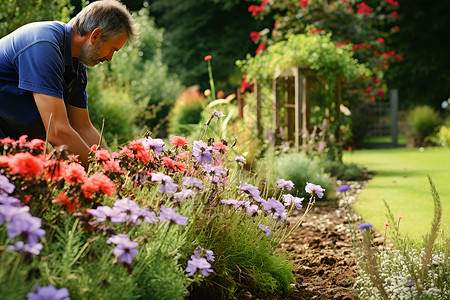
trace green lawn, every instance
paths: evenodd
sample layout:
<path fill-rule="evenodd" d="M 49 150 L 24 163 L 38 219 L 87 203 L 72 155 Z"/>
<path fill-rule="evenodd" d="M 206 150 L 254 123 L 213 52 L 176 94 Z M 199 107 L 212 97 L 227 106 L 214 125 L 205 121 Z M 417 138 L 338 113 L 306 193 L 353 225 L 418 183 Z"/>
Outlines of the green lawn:
<path fill-rule="evenodd" d="M 402 233 L 414 238 L 418 238 L 429 231 L 433 216 L 433 203 L 428 182 L 427 175 L 430 175 L 439 193 L 442 205 L 442 222 L 441 226 L 449 235 L 450 226 L 450 148 L 426 148 L 422 151 L 415 149 L 398 148 L 394 149 L 360 150 L 344 153 L 344 162 L 357 164 L 363 166 L 376 173 L 367 186 L 358 197 L 353 208 L 363 217 L 364 221 L 372 223 L 376 231 L 384 233 L 384 222 L 387 221 L 386 210 L 383 200 L 387 201 L 395 217 L 403 215 L 400 227 Z"/>

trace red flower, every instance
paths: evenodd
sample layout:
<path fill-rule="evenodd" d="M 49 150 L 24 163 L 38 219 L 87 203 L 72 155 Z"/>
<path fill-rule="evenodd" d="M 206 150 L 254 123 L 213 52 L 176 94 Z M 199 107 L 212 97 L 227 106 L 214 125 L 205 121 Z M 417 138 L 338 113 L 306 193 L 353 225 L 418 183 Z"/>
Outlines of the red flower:
<path fill-rule="evenodd" d="M 122 154 L 126 154 L 125 155 L 130 158 L 134 158 L 134 154 L 132 150 L 131 150 L 127 148 L 129 147 L 125 146 L 121 149 L 120 153 Z"/>
<path fill-rule="evenodd" d="M 44 171 L 44 163 L 41 157 L 34 156 L 27 152 L 23 152 L 25 153 L 20 153 L 16 154 L 9 159 L 8 164 L 11 170 L 11 173 L 15 174 L 19 174 L 25 177 L 30 177 L 42 175 Z"/>
<path fill-rule="evenodd" d="M 306 7 L 308 4 L 308 0 L 301 0 L 299 1 L 301 8 L 302 8 Z"/>
<path fill-rule="evenodd" d="M 377 92 L 379 97 L 382 98 L 385 96 L 384 90 L 380 88 L 375 91 Z"/>
<path fill-rule="evenodd" d="M 383 53 L 382 55 L 385 59 L 389 59 L 390 58 L 390 54 L 388 53 Z"/>
<path fill-rule="evenodd" d="M 371 77 L 371 82 L 373 83 L 377 83 L 377 84 L 381 82 L 381 80 L 375 77 Z"/>
<path fill-rule="evenodd" d="M 250 88 L 250 83 L 246 81 L 246 74 L 244 74 L 242 75 L 241 86 L 241 90 L 240 88 L 241 93 L 243 93 L 248 89 Z"/>
<path fill-rule="evenodd" d="M 367 16 L 373 12 L 373 8 L 369 7 L 365 2 L 361 2 L 360 4 L 357 4 L 357 9 L 358 7 L 357 14 L 366 14 L 366 16 Z"/>
<path fill-rule="evenodd" d="M 28 136 L 29 135 L 22 135 L 21 137 L 20 135 L 18 142 L 19 140 L 19 146 L 22 147 L 26 144 L 27 140 L 26 140 Z"/>
<path fill-rule="evenodd" d="M 398 54 L 396 54 L 394 55 L 396 62 L 401 62 L 403 59 L 402 55 Z"/>
<path fill-rule="evenodd" d="M 325 31 L 321 30 L 323 29 L 312 29 L 311 32 L 312 34 L 316 34 L 316 33 L 320 34 Z"/>
<path fill-rule="evenodd" d="M 169 167 L 174 168 L 174 162 L 171 158 L 167 157 L 163 157 L 162 160 L 162 165 Z"/>
<path fill-rule="evenodd" d="M 377 39 L 379 43 L 383 44 L 384 42 L 385 44 L 385 40 L 383 38 L 379 37 Z"/>
<path fill-rule="evenodd" d="M 103 165 L 104 170 L 108 172 L 109 171 L 113 171 L 120 172 L 121 170 L 120 166 L 119 161 L 107 160 Z"/>
<path fill-rule="evenodd" d="M 221 142 L 216 142 L 214 143 L 213 144 L 213 145 L 215 148 L 224 152 L 226 152 L 226 148 L 224 144 Z"/>
<path fill-rule="evenodd" d="M 366 89 L 365 87 L 365 92 L 368 93 L 369 93 L 373 90 L 372 89 L 371 87 L 367 87 Z"/>
<path fill-rule="evenodd" d="M 204 58 L 205 61 L 211 60 L 212 58 L 212 56 L 210 55 L 206 55 Z"/>
<path fill-rule="evenodd" d="M 380 54 L 378 50 L 375 50 L 374 53 L 375 56 L 380 56 Z"/>
<path fill-rule="evenodd" d="M 130 141 L 129 145 L 135 154 L 135 156 L 139 159 L 145 164 L 152 160 L 152 157 L 148 151 L 147 151 L 142 143 L 142 140 L 133 140 L 135 141 Z"/>
<path fill-rule="evenodd" d="M 182 162 L 174 162 L 174 170 L 178 172 L 185 172 L 186 170 L 186 165 Z"/>
<path fill-rule="evenodd" d="M 250 36 L 253 42 L 256 42 L 261 36 L 262 35 L 258 32 L 252 31 L 250 34 Z"/>
<path fill-rule="evenodd" d="M 51 202 L 55 203 L 59 203 L 62 205 L 66 206 L 66 211 L 72 213 L 76 211 L 76 209 L 80 207 L 79 201 L 76 197 L 73 201 L 73 202 L 62 192 L 60 192 L 57 199 L 56 199 Z"/>
<path fill-rule="evenodd" d="M 45 141 L 44 141 L 40 139 L 33 139 L 28 143 L 28 147 L 31 149 L 39 149 L 43 150 L 44 149 Z"/>
<path fill-rule="evenodd" d="M 10 158 L 10 156 L 4 156 L 0 155 L 0 168 L 4 168 L 8 167 L 9 163 L 8 165 Z"/>
<path fill-rule="evenodd" d="M 74 183 L 82 183 L 85 181 L 86 177 L 86 172 L 83 166 L 78 163 L 74 162 L 72 162 L 66 167 L 64 175 L 64 178 L 66 182 L 71 184 Z"/>
<path fill-rule="evenodd" d="M 1 139 L 0 138 L 0 143 L 5 144 L 11 144 L 15 142 L 16 141 L 8 137 L 5 138 Z"/>
<path fill-rule="evenodd" d="M 98 149 L 98 145 L 95 144 L 91 146 L 91 151 L 96 152 Z"/>
<path fill-rule="evenodd" d="M 116 190 L 116 186 L 113 183 L 105 174 L 100 172 L 96 172 L 86 180 L 82 187 L 83 193 L 85 197 L 90 198 L 92 197 L 93 192 L 100 192 L 100 191 L 109 196 L 112 196 Z"/>
<path fill-rule="evenodd" d="M 384 223 L 387 228 L 390 224 L 387 222 Z"/>
<path fill-rule="evenodd" d="M 399 32 L 400 30 L 399 26 L 395 26 L 390 30 L 394 31 Z"/>
<path fill-rule="evenodd" d="M 263 42 L 262 41 L 255 52 L 257 55 L 261 53 L 266 47 L 266 44 Z"/>
<path fill-rule="evenodd" d="M 46 176 L 46 180 L 49 181 L 54 181 L 63 177 L 64 177 L 65 171 L 67 167 L 67 165 L 65 162 L 56 160 L 54 159 L 50 159 L 52 160 L 48 160 L 45 164 L 46 169 L 47 168 Z"/>
<path fill-rule="evenodd" d="M 392 18 L 393 17 L 398 20 L 399 18 L 398 12 L 394 11 L 389 14 Z"/>
<path fill-rule="evenodd" d="M 172 136 L 174 137 L 170 138 L 170 143 L 173 145 L 182 147 L 186 145 L 188 145 L 188 143 L 184 137 L 176 136 Z"/>
<path fill-rule="evenodd" d="M 111 157 L 108 150 L 98 150 L 96 153 L 96 158 L 99 160 L 106 161 L 110 159 Z"/>
<path fill-rule="evenodd" d="M 386 3 L 391 5 L 394 6 L 399 6 L 399 2 L 394 0 L 385 0 Z"/>

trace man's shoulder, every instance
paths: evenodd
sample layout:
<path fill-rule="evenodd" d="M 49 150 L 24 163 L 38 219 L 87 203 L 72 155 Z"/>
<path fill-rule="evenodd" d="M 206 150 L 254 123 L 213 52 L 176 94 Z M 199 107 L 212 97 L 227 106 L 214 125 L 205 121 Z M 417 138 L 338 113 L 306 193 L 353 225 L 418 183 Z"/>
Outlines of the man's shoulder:
<path fill-rule="evenodd" d="M 37 41 L 42 40 L 62 40 L 64 36 L 65 32 L 68 32 L 69 26 L 63 22 L 55 21 L 47 21 L 43 22 L 35 22 L 27 24 L 23 26 L 16 30 L 13 34 L 16 38 L 25 39 L 29 39 Z"/>

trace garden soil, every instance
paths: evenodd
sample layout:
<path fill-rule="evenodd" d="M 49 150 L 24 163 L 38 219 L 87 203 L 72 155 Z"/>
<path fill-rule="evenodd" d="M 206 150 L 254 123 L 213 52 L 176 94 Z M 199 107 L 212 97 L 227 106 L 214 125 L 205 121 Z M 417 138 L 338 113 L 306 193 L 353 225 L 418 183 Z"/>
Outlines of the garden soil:
<path fill-rule="evenodd" d="M 347 219 L 347 212 L 345 208 L 345 201 L 350 203 L 356 199 L 356 195 L 361 191 L 365 183 L 353 182 L 348 184 L 350 188 L 347 200 L 330 201 L 323 202 L 317 201 L 316 204 L 306 216 L 301 226 L 282 244 L 282 248 L 286 250 L 293 265 L 293 272 L 296 281 L 290 293 L 281 295 L 280 294 L 259 298 L 247 293 L 244 298 L 251 299 L 277 300 L 286 299 L 359 299 L 353 285 L 357 274 L 357 268 L 353 254 L 351 238 L 348 232 Z M 353 220 L 361 219 L 357 215 L 352 215 Z M 291 222 L 295 222 L 300 216 L 295 216 Z"/>

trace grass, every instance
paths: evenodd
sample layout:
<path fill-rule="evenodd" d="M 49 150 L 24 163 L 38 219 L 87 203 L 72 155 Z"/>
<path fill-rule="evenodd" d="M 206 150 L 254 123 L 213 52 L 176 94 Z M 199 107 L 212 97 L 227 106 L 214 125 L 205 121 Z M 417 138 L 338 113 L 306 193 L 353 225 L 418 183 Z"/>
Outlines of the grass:
<path fill-rule="evenodd" d="M 404 217 L 400 224 L 400 232 L 414 239 L 418 238 L 430 231 L 433 214 L 433 202 L 427 178 L 430 175 L 440 196 L 442 204 L 442 222 L 441 227 L 448 235 L 450 231 L 450 148 L 433 148 L 417 149 L 397 148 L 393 149 L 359 150 L 344 153 L 344 162 L 357 164 L 365 167 L 376 174 L 370 181 L 368 185 L 359 195 L 353 207 L 360 216 L 367 222 L 372 223 L 376 231 L 384 233 L 384 224 L 387 220 L 386 209 L 383 200 L 387 201 L 395 217 L 400 215 Z"/>
<path fill-rule="evenodd" d="M 364 143 L 391 143 L 392 141 L 392 137 L 390 136 L 380 136 L 376 137 L 373 137 L 364 139 Z M 404 145 L 408 142 L 407 141 L 406 135 L 402 134 L 400 134 L 399 136 L 398 134 L 397 143 L 399 145 Z"/>

